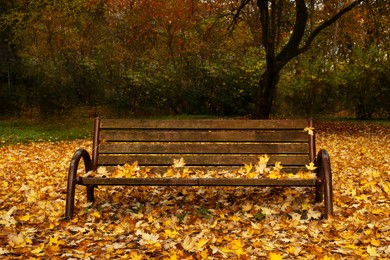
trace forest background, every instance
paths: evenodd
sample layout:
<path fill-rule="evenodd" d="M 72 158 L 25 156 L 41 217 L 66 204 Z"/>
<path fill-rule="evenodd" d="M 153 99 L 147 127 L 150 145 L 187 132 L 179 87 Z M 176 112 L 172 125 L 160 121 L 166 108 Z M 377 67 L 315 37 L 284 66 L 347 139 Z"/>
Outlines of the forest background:
<path fill-rule="evenodd" d="M 9 0 L 0 2 L 0 116 L 13 116 L 36 117 L 81 112 L 88 116 L 107 114 L 114 116 L 135 116 L 183 114 L 195 114 L 225 116 L 245 116 L 250 114 L 254 106 L 254 91 L 264 70 L 266 59 L 261 37 L 259 11 L 254 0 L 243 9 L 235 27 L 231 26 L 240 1 L 236 0 L 223 1 L 179 0 L 151 1 L 127 0 L 43 0 L 39 1 Z M 272 112 L 272 116 L 298 116 L 329 115 L 360 118 L 390 118 L 390 60 L 389 56 L 390 36 L 390 2 L 385 0 L 366 0 L 319 34 L 309 51 L 293 59 L 282 71 Z M 344 0 L 332 0 L 322 1 L 310 0 L 308 31 L 330 17 L 349 2 Z M 280 21 L 280 43 L 287 42 L 295 19 L 294 1 L 278 0 L 278 4 L 285 14 Z"/>

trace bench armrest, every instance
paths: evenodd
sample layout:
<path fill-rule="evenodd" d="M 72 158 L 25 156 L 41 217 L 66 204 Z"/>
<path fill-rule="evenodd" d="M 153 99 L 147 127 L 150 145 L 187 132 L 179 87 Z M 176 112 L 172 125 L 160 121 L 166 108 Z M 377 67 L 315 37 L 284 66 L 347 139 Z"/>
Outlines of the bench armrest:
<path fill-rule="evenodd" d="M 77 170 L 80 163 L 80 160 L 83 159 L 85 167 L 85 171 L 87 172 L 91 170 L 92 170 L 92 161 L 90 156 L 88 152 L 84 149 L 78 149 L 74 154 L 71 160 L 69 169 L 68 173 L 67 192 L 66 203 L 66 207 L 65 218 L 67 219 L 71 219 L 73 214 L 74 206 L 75 192 L 75 188 L 77 181 Z"/>
<path fill-rule="evenodd" d="M 317 168 L 316 172 L 319 180 L 319 184 L 317 186 L 316 194 L 316 198 L 317 202 L 324 200 L 325 210 L 325 216 L 327 217 L 333 215 L 333 199 L 332 176 L 329 153 L 325 150 L 320 150 L 317 155 L 316 160 L 316 164 Z"/>

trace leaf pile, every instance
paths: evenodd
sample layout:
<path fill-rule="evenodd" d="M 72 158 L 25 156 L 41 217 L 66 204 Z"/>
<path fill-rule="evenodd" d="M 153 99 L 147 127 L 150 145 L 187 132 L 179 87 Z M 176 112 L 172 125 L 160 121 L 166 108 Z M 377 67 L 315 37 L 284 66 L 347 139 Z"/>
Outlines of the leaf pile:
<path fill-rule="evenodd" d="M 258 156 L 258 162 L 255 164 L 246 164 L 238 169 L 230 168 L 232 169 L 202 169 L 204 168 L 193 169 L 189 167 L 185 167 L 185 160 L 182 158 L 173 160 L 173 165 L 165 170 L 167 171 L 156 171 L 150 167 L 140 167 L 137 161 L 131 164 L 126 163 L 126 164 L 116 166 L 112 172 L 108 171 L 105 166 L 98 167 L 96 171 L 90 171 L 82 175 L 82 177 L 115 178 L 192 178 L 245 178 L 259 178 L 282 179 L 312 179 L 316 177 L 316 175 L 313 171 L 317 168 L 312 161 L 306 165 L 306 170 L 300 170 L 295 173 L 291 173 L 284 171 L 281 162 L 276 162 L 274 166 L 268 167 L 267 163 L 270 158 L 267 154 Z"/>
<path fill-rule="evenodd" d="M 318 127 L 317 149 L 327 149 L 331 157 L 333 174 L 335 217 L 327 220 L 322 218 L 323 204 L 313 204 L 314 196 L 312 188 L 156 187 L 100 187 L 96 192 L 96 205 L 87 205 L 85 190 L 81 187 L 76 190 L 75 218 L 70 221 L 63 221 L 65 202 L 67 171 L 71 156 L 78 147 L 91 147 L 91 142 L 84 140 L 69 142 L 46 142 L 0 147 L 0 258 L 11 259 L 41 258 L 46 259 L 88 259 L 113 258 L 136 259 L 293 259 L 350 259 L 361 258 L 386 259 L 390 254 L 390 154 L 390 128 L 358 124 L 326 123 Z"/>

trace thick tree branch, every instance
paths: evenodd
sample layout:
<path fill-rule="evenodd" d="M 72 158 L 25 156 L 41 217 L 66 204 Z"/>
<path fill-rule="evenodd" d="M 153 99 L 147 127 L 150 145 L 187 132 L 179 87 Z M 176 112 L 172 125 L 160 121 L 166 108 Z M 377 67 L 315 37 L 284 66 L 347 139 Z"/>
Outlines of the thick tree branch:
<path fill-rule="evenodd" d="M 306 5 L 304 0 L 296 0 L 296 18 L 295 22 L 294 29 L 288 42 L 282 50 L 277 57 L 280 69 L 282 67 L 290 60 L 295 56 L 298 51 L 301 42 L 303 38 L 305 33 L 306 25 L 308 18 L 308 13 Z"/>
<path fill-rule="evenodd" d="M 257 3 L 260 13 L 260 17 L 262 32 L 262 42 L 266 50 L 267 54 L 268 54 L 271 48 L 273 41 L 270 28 L 270 23 L 268 5 L 268 0 L 258 0 Z"/>

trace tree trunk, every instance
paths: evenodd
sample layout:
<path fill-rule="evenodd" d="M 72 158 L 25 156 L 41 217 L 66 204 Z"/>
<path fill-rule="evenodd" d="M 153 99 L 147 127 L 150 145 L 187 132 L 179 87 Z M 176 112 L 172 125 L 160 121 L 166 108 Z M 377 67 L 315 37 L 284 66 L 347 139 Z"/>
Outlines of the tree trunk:
<path fill-rule="evenodd" d="M 279 80 L 279 76 L 280 72 L 277 70 L 268 68 L 261 76 L 259 81 L 259 85 L 256 90 L 255 95 L 255 104 L 254 111 L 252 115 L 253 119 L 269 119 L 276 90 L 276 86 Z"/>
<path fill-rule="evenodd" d="M 328 20 L 323 21 L 316 29 L 309 28 L 310 32 L 306 40 L 304 38 L 306 30 L 307 22 L 309 15 L 305 0 L 295 0 L 295 22 L 288 42 L 282 47 L 281 51 L 277 54 L 278 37 L 276 28 L 279 28 L 280 19 L 276 19 L 276 1 L 272 0 L 257 0 L 262 31 L 262 41 L 266 54 L 266 62 L 267 66 L 259 81 L 259 85 L 254 98 L 255 105 L 252 117 L 255 119 L 268 119 L 270 115 L 278 81 L 279 81 L 280 73 L 284 66 L 295 57 L 307 51 L 316 37 L 320 32 L 334 23 L 342 16 L 360 4 L 363 0 L 356 0 L 350 4 L 339 10 Z M 243 9 L 246 5 L 250 3 L 250 0 L 241 1 L 241 5 L 236 15 L 237 18 L 239 11 Z"/>

